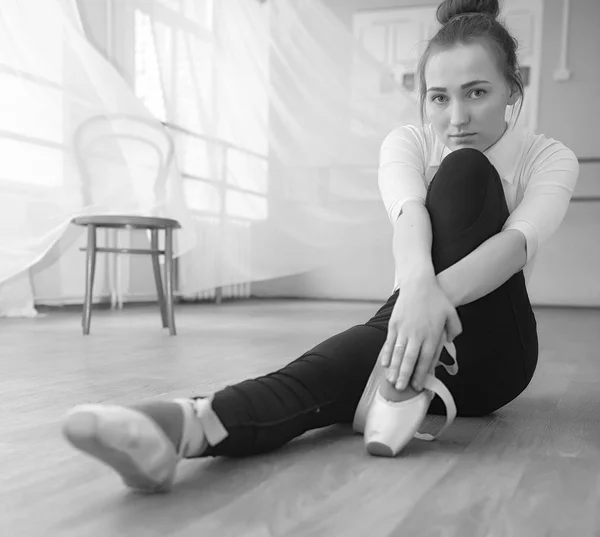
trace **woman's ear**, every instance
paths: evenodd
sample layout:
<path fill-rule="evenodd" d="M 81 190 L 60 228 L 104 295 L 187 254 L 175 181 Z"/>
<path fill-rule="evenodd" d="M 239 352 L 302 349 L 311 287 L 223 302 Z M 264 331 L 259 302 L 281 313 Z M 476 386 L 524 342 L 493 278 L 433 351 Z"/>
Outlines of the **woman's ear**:
<path fill-rule="evenodd" d="M 513 105 L 518 101 L 520 94 L 520 90 L 516 87 L 513 86 L 511 89 L 511 92 L 508 99 L 507 105 Z"/>

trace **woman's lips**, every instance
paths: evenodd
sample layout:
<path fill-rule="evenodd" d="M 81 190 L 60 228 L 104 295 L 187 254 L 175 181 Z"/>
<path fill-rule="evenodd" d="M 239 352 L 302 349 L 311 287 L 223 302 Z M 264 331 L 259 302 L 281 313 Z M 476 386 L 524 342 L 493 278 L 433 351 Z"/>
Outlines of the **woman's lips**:
<path fill-rule="evenodd" d="M 449 136 L 453 143 L 458 144 L 464 143 L 468 143 L 472 142 L 475 135 L 475 133 L 465 133 L 467 134 L 455 135 L 449 135 Z"/>

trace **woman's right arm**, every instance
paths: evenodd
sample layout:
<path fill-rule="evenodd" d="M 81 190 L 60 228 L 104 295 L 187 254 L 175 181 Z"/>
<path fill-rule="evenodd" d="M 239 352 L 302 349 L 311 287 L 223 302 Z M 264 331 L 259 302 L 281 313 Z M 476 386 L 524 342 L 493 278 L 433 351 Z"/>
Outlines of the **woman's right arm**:
<path fill-rule="evenodd" d="M 404 203 L 401 214 L 394 224 L 393 250 L 400 292 L 389 322 L 387 338 L 380 355 L 381 364 L 387 368 L 386 377 L 399 390 L 404 390 L 411 382 L 415 389 L 420 390 L 437 354 L 445 330 L 450 341 L 463 331 L 455 309 L 438 283 L 431 259 L 432 232 L 430 218 L 427 210 L 421 201 L 413 200 Z"/>
<path fill-rule="evenodd" d="M 431 256 L 432 238 L 431 221 L 427 210 L 422 202 L 418 200 L 409 200 L 403 205 L 401 214 L 393 224 L 393 253 L 396 267 L 395 272 L 397 281 L 402 288 L 421 278 L 436 278 Z"/>
<path fill-rule="evenodd" d="M 380 355 L 382 365 L 387 367 L 387 379 L 400 390 L 405 389 L 411 381 L 418 390 L 423 383 L 437 352 L 443 332 L 447 332 L 449 339 L 456 337 L 462 330 L 456 311 L 438 284 L 431 259 L 432 232 L 430 218 L 425 206 L 426 188 L 424 179 L 425 147 L 426 143 L 423 132 L 411 127 L 402 127 L 392 132 L 383 142 L 380 156 L 379 185 L 383 200 L 394 229 L 393 243 L 396 277 L 400 287 L 400 292 L 390 319 L 387 338 Z"/>

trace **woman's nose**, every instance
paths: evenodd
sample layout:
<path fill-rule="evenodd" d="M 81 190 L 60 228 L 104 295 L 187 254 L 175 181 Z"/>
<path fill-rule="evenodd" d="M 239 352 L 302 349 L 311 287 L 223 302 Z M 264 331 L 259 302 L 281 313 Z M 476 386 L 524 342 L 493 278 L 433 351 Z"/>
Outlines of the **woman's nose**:
<path fill-rule="evenodd" d="M 454 104 L 451 111 L 451 123 L 454 127 L 458 127 L 463 126 L 469 123 L 469 116 L 468 112 L 467 107 L 461 104 Z"/>

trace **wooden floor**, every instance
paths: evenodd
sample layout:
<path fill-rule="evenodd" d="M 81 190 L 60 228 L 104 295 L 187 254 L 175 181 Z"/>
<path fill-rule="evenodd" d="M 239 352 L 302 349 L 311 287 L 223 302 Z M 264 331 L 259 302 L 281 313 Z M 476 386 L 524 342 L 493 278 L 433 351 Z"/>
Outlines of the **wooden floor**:
<path fill-rule="evenodd" d="M 59 435 L 62 416 L 73 405 L 88 402 L 132 403 L 139 400 L 204 393 L 282 365 L 322 339 L 366 319 L 376 311 L 377 304 L 298 301 L 249 301 L 220 305 L 184 305 L 177 307 L 178 337 L 170 337 L 159 328 L 159 316 L 154 307 L 131 307 L 121 312 L 95 311 L 91 337 L 81 336 L 79 312 L 54 311 L 36 319 L 0 319 L 0 533 L 2 537 L 258 536 L 468 536 L 600 536 L 600 311 L 538 309 L 541 347 L 540 364 L 532 384 L 521 397 L 489 418 L 458 419 L 442 441 L 430 443 L 413 440 L 399 458 L 391 459 L 371 458 L 364 451 L 361 438 L 342 426 L 309 433 L 275 453 L 241 460 L 218 459 L 185 461 L 180 467 L 177 485 L 171 495 L 145 496 L 128 493 L 110 470 L 70 448 Z"/>

